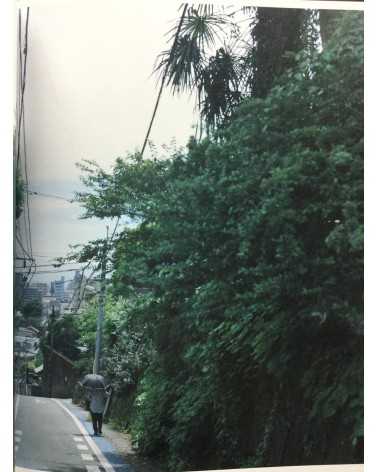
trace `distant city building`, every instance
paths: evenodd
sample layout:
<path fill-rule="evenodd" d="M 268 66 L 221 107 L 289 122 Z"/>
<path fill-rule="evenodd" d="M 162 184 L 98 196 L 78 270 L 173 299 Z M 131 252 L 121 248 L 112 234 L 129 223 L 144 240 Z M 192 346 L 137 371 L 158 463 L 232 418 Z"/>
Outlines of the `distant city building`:
<path fill-rule="evenodd" d="M 23 297 L 23 293 L 26 280 L 26 275 L 22 273 L 17 273 L 16 271 L 15 275 L 14 284 L 14 292 L 15 300 L 18 302 L 22 302 Z"/>
<path fill-rule="evenodd" d="M 54 312 L 55 314 L 59 314 L 60 312 L 60 301 L 58 301 L 56 297 L 52 296 L 44 296 L 42 299 L 42 314 L 43 320 L 47 320 L 50 315 Z"/>
<path fill-rule="evenodd" d="M 32 302 L 37 302 L 42 303 L 42 296 L 40 290 L 37 290 L 39 289 L 28 286 L 24 287 L 23 294 L 23 303 L 26 304 Z"/>
<path fill-rule="evenodd" d="M 69 309 L 71 313 L 77 312 L 81 304 L 82 292 L 85 286 L 86 282 L 82 271 L 76 271 L 74 278 L 70 285 L 71 290 L 70 303 Z"/>
<path fill-rule="evenodd" d="M 22 357 L 33 358 L 37 354 L 39 345 L 38 330 L 36 330 L 32 327 L 23 327 L 18 329 L 15 334 L 14 343 L 14 351 L 16 356 Z"/>
<path fill-rule="evenodd" d="M 51 295 L 55 297 L 58 301 L 63 301 L 65 298 L 65 278 L 62 276 L 60 280 L 58 280 L 51 282 Z"/>
<path fill-rule="evenodd" d="M 34 288 L 40 291 L 42 297 L 45 296 L 47 296 L 49 291 L 47 283 L 42 283 L 34 282 L 29 284 L 29 287 Z"/>

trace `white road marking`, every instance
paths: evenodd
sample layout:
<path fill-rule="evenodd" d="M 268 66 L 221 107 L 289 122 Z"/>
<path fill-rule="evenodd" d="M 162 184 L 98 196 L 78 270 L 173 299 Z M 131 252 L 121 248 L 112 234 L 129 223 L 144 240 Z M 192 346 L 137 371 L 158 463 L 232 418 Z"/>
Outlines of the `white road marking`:
<path fill-rule="evenodd" d="M 15 420 L 17 417 L 18 409 L 19 405 L 20 397 L 19 395 L 16 395 L 15 410 Z"/>
<path fill-rule="evenodd" d="M 18 450 L 18 446 L 17 444 L 14 448 L 15 452 L 19 451 Z"/>
<path fill-rule="evenodd" d="M 22 430 L 15 430 L 15 434 L 20 436 L 24 433 L 23 432 Z"/>
<path fill-rule="evenodd" d="M 90 465 L 88 465 L 86 466 L 87 472 L 100 472 L 100 470 L 98 466 Z"/>
<path fill-rule="evenodd" d="M 90 454 L 81 454 L 81 456 L 84 462 L 85 461 L 92 461 L 94 460 L 92 455 Z"/>
<path fill-rule="evenodd" d="M 83 440 L 83 438 L 81 437 L 73 436 L 73 440 L 77 442 L 82 442 Z"/>
<path fill-rule="evenodd" d="M 62 402 L 56 399 L 53 399 L 66 413 L 70 415 L 80 431 L 86 439 L 89 445 L 94 453 L 97 457 L 102 467 L 107 471 L 111 472 L 115 472 L 115 470 L 102 453 L 101 451 L 93 440 L 89 435 L 87 431 L 83 425 L 75 415 L 66 407 L 62 403 Z M 97 472 L 97 469 L 93 469 L 89 472 Z"/>
<path fill-rule="evenodd" d="M 38 470 L 34 469 L 25 468 L 23 467 L 15 466 L 15 472 L 49 472 L 45 470 L 45 471 Z"/>
<path fill-rule="evenodd" d="M 76 445 L 79 450 L 88 450 L 88 447 L 86 445 L 82 444 L 78 444 Z"/>
<path fill-rule="evenodd" d="M 21 440 L 21 438 L 16 436 L 15 438 L 15 442 L 20 442 Z"/>

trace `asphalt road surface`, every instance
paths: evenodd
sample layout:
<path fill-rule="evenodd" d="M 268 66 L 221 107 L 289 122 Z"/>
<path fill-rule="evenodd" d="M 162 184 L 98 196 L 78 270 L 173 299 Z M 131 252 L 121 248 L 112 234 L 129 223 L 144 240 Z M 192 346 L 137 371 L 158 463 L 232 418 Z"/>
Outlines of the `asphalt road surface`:
<path fill-rule="evenodd" d="M 40 397 L 23 396 L 17 395 L 15 401 L 15 439 L 14 443 L 15 461 L 15 472 L 130 472 L 134 469 L 121 461 L 113 449 L 109 448 L 106 438 L 92 438 L 87 431 L 91 431 L 91 426 L 86 419 L 87 414 L 71 405 L 70 402 Z M 285 467 L 279 468 L 279 472 L 363 472 L 363 465 L 353 465 L 316 466 L 302 467 Z M 276 468 L 252 469 L 263 472 L 276 472 Z M 236 469 L 228 469 L 228 472 L 236 472 Z"/>
<path fill-rule="evenodd" d="M 74 416 L 68 410 L 63 403 L 49 398 L 17 395 L 15 403 L 15 440 L 14 445 L 16 472 L 33 472 L 37 471 L 62 472 L 114 472 L 113 468 L 107 461 L 86 430 Z"/>

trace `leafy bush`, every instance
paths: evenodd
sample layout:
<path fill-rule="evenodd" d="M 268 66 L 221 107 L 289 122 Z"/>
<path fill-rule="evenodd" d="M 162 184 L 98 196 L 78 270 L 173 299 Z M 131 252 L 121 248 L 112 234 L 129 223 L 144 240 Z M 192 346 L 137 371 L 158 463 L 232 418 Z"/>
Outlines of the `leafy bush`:
<path fill-rule="evenodd" d="M 171 470 L 248 465 L 288 465 L 362 462 L 363 252 L 363 77 L 362 25 L 358 16 L 348 15 L 325 51 L 311 56 L 306 53 L 296 55 L 296 66 L 287 72 L 264 99 L 245 100 L 229 124 L 212 139 L 190 142 L 187 152 L 177 152 L 166 161 L 142 161 L 138 155 L 124 161 L 118 160 L 112 175 L 96 170 L 86 181 L 95 194 L 81 197 L 90 215 L 108 216 L 117 212 L 138 218 L 138 227 L 126 229 L 118 239 L 114 259 L 113 294 L 130 298 L 129 311 L 113 323 L 118 334 L 113 350 L 108 348 L 109 359 L 131 363 L 138 373 L 135 377 L 136 392 L 130 424 L 142 453 L 166 456 Z M 122 334 L 122 322 L 133 329 Z M 139 349 L 144 353 L 143 362 L 137 363 Z M 114 371 L 115 377 L 122 378 L 123 373 Z"/>

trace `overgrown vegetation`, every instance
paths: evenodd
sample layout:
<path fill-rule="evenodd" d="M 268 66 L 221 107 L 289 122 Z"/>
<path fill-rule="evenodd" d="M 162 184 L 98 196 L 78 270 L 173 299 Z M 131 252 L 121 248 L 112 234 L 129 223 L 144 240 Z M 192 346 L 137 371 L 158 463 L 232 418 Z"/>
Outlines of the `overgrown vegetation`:
<path fill-rule="evenodd" d="M 324 52 L 304 51 L 295 54 L 294 65 L 283 73 L 265 97 L 244 99 L 226 126 L 204 141 L 191 140 L 186 151 L 174 151 L 166 160 L 142 160 L 138 154 L 119 159 L 110 175 L 89 162 L 85 165 L 88 193 L 80 196 L 88 217 L 129 216 L 139 223 L 132 228 L 125 228 L 114 241 L 111 295 L 106 311 L 105 344 L 106 371 L 124 402 L 124 419 L 141 453 L 164 459 L 172 470 L 228 467 L 344 463 L 362 462 L 363 410 L 363 65 L 362 24 L 359 15 L 346 15 Z M 82 343 L 93 349 L 94 312 L 92 307 L 81 318 Z"/>
<path fill-rule="evenodd" d="M 38 329 L 41 325 L 42 309 L 42 305 L 40 301 L 31 301 L 22 305 L 22 314 L 23 316 L 20 323 L 26 326 L 29 325 L 33 326 Z"/>
<path fill-rule="evenodd" d="M 19 172 L 16 172 L 15 185 L 14 206 L 15 204 L 15 215 L 16 221 L 21 215 L 23 210 L 24 204 L 24 183 L 21 176 Z"/>

